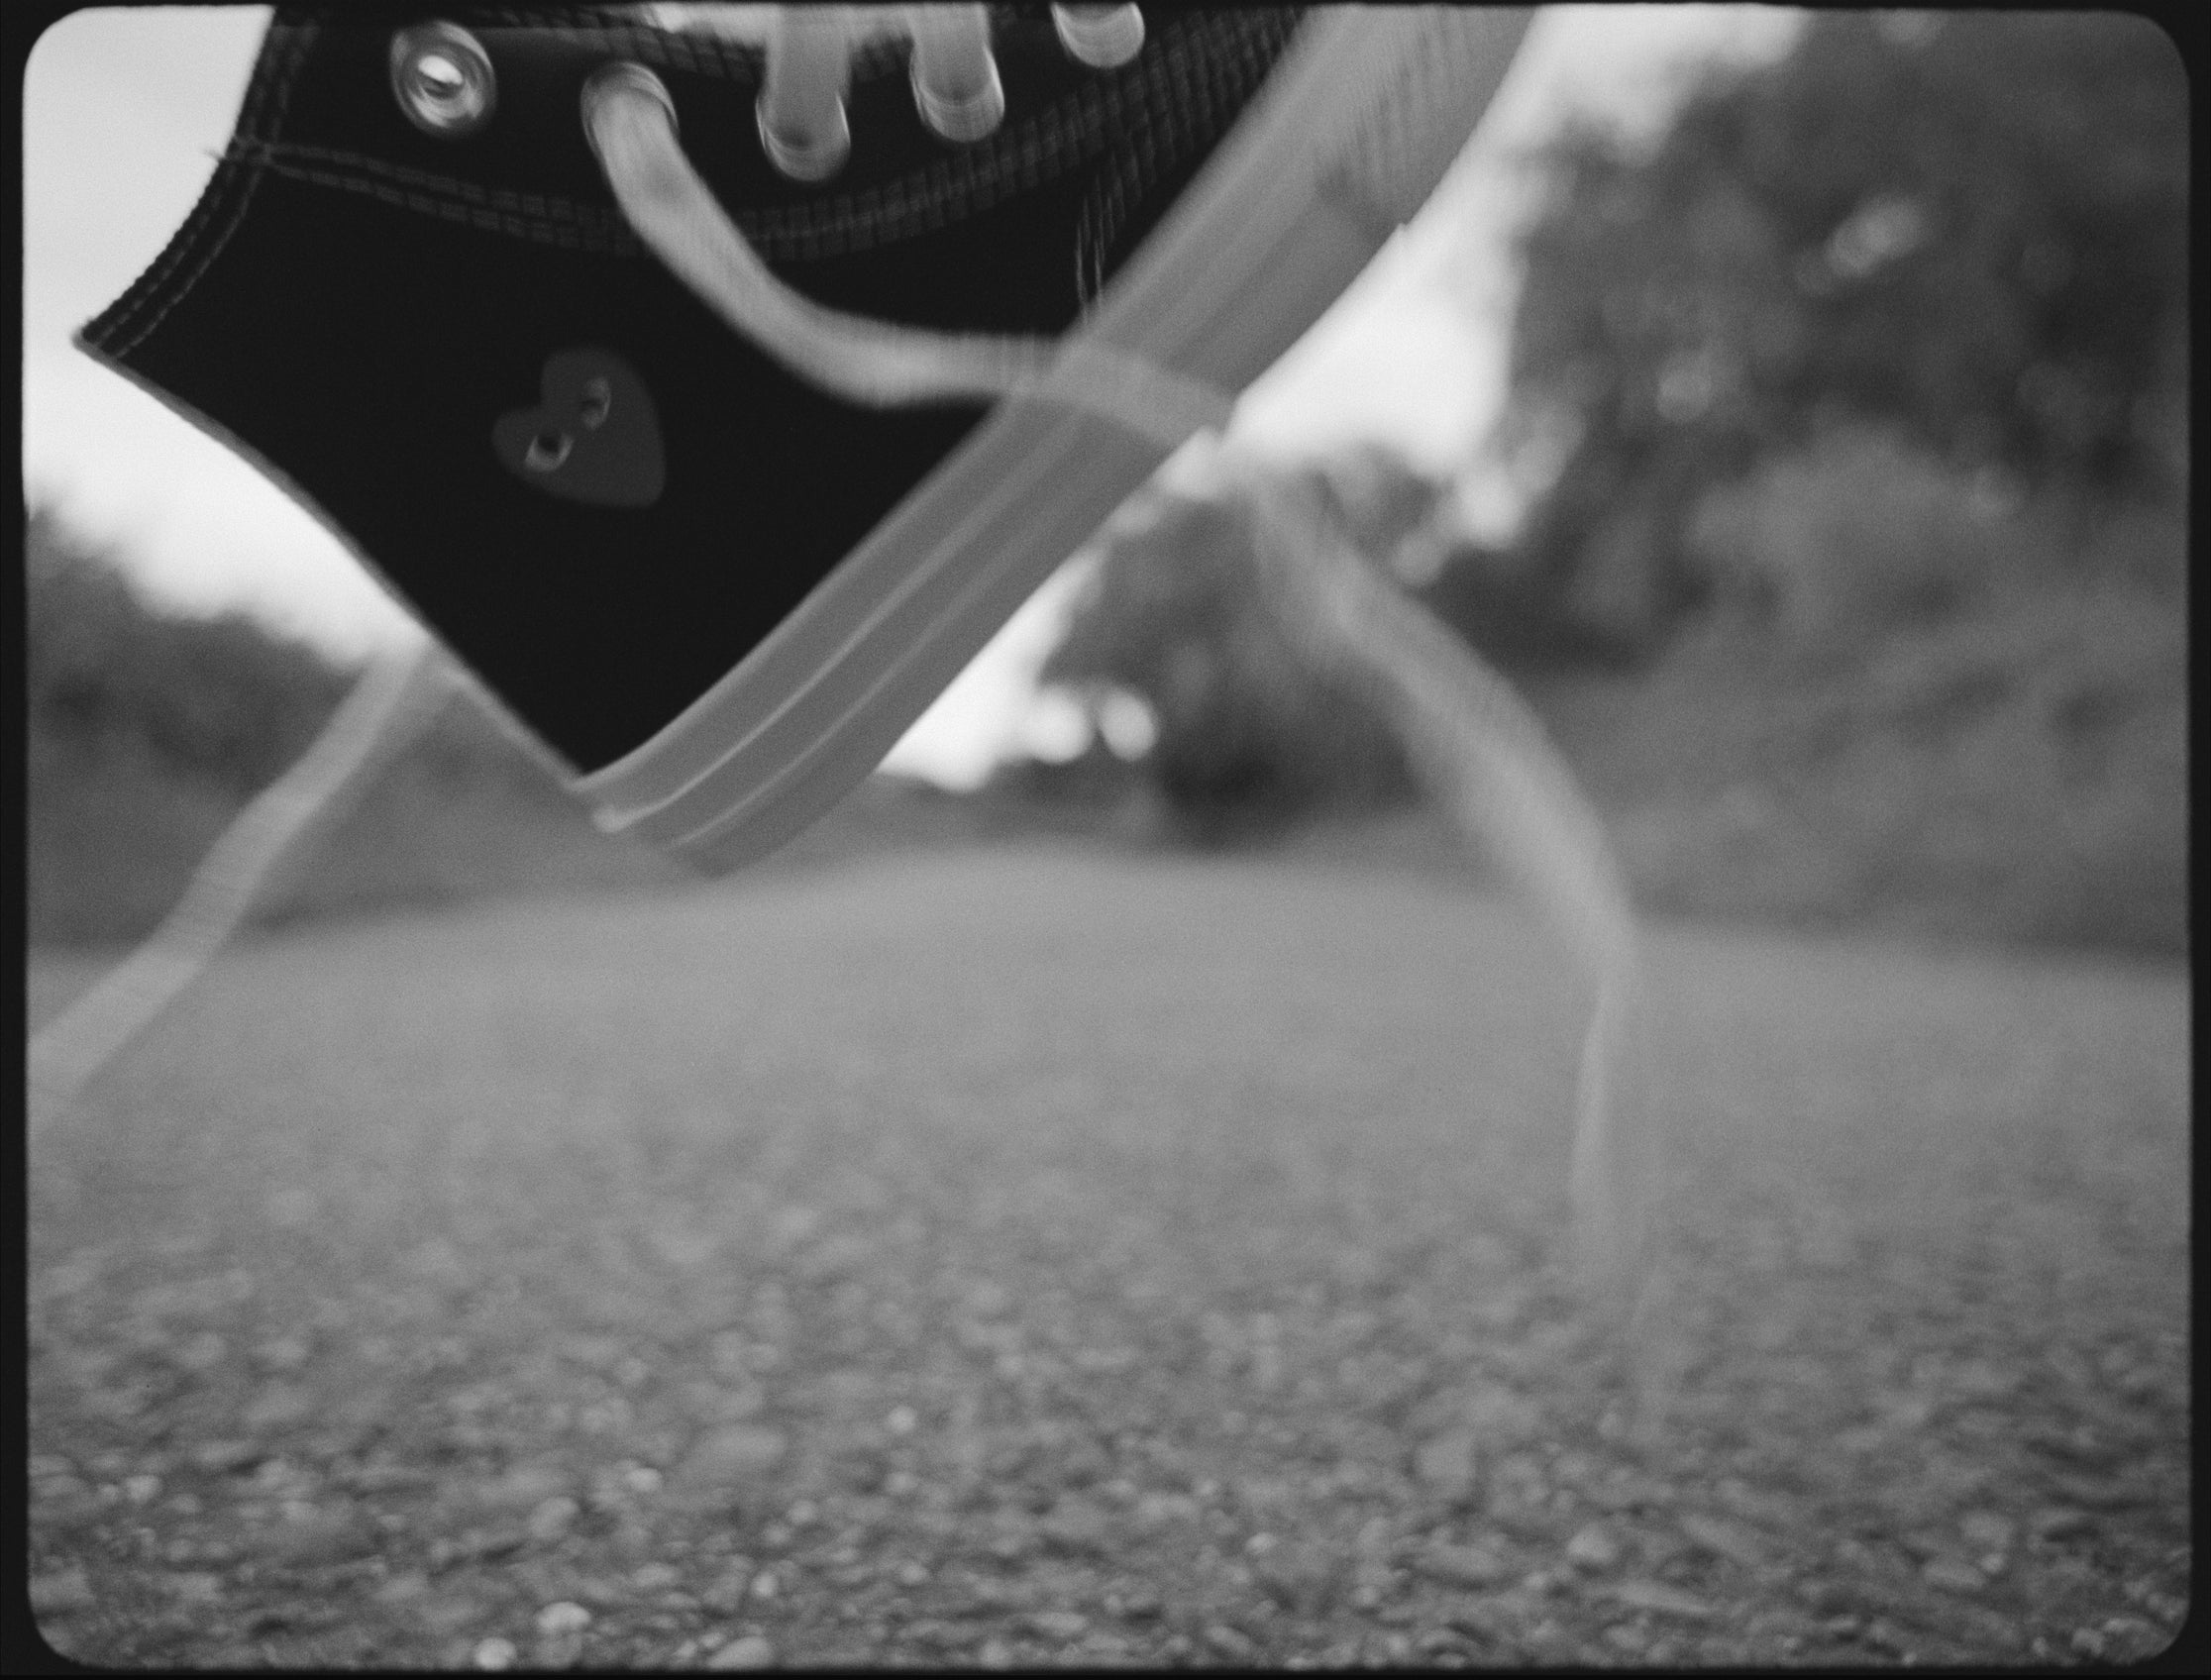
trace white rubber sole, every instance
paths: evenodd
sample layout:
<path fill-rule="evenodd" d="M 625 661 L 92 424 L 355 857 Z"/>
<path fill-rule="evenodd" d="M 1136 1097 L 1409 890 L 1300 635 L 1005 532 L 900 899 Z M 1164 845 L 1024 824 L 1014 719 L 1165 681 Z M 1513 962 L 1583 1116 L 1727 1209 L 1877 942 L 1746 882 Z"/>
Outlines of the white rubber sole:
<path fill-rule="evenodd" d="M 1046 396 L 1004 403 L 764 642 L 654 738 L 612 765 L 569 783 L 604 829 L 648 840 L 712 872 L 734 868 L 780 846 L 857 785 L 1016 609 L 1157 468 L 1172 450 Z M 1459 153 L 1511 64 L 1528 14 L 1422 7 L 1325 10 L 1308 21 L 1266 93 L 1104 296 L 1083 334 L 1225 390 L 1240 392 L 1298 339 L 1352 281 Z"/>

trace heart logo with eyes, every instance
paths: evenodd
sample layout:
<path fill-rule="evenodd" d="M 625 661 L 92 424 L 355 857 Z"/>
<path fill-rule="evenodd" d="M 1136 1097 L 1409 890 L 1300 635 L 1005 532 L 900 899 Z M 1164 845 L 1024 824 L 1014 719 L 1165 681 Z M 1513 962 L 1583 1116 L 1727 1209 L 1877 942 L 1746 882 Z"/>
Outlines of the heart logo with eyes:
<path fill-rule="evenodd" d="M 594 506 L 633 508 L 649 506 L 659 498 L 665 485 L 665 460 L 657 414 L 643 381 L 624 360 L 601 348 L 581 347 L 553 353 L 543 366 L 540 404 L 502 413 L 492 428 L 492 447 L 500 462 L 524 482 L 555 496 Z"/>

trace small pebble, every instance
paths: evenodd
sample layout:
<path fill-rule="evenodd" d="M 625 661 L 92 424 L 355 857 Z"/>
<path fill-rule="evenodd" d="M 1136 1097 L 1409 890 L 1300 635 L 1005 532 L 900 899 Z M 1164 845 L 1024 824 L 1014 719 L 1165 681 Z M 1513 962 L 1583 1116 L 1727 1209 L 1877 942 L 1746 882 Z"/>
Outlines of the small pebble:
<path fill-rule="evenodd" d="M 67 1506 L 90 1500 L 95 1497 L 90 1485 L 76 1476 L 63 1474 L 39 1477 L 34 1484 L 33 1494 L 43 1505 Z"/>
<path fill-rule="evenodd" d="M 2094 1527 L 2094 1519 L 2084 1512 L 2066 1508 L 2052 1507 L 2039 1511 L 2031 1521 L 2031 1531 L 2038 1537 L 2047 1541 L 2066 1539 L 2085 1533 Z"/>
<path fill-rule="evenodd" d="M 1029 1618 L 1029 1626 L 1043 1637 L 1065 1641 L 1078 1638 L 1090 1628 L 1089 1618 L 1077 1612 L 1061 1610 L 1037 1613 Z"/>
<path fill-rule="evenodd" d="M 224 1439 L 207 1442 L 192 1450 L 189 1456 L 195 1467 L 210 1474 L 226 1474 L 246 1467 L 261 1457 L 260 1451 L 251 1440 Z"/>
<path fill-rule="evenodd" d="M 1978 1568 L 1962 1560 L 1947 1557 L 1936 1557 L 1925 1564 L 1921 1570 L 1922 1578 L 1932 1585 L 1958 1592 L 1977 1592 L 1986 1585 L 1986 1579 Z"/>
<path fill-rule="evenodd" d="M 190 1371 L 203 1373 L 220 1364 L 227 1355 L 228 1345 L 222 1336 L 212 1331 L 204 1331 L 194 1336 L 172 1352 L 170 1356 L 175 1363 Z"/>
<path fill-rule="evenodd" d="M 589 1626 L 593 1620 L 592 1613 L 582 1605 L 570 1601 L 560 1601 L 543 1607 L 538 1613 L 535 1620 L 538 1630 L 547 1635 L 579 1631 Z"/>
<path fill-rule="evenodd" d="M 190 1572 L 171 1575 L 166 1582 L 167 1589 L 187 1604 L 205 1605 L 214 1603 L 223 1596 L 223 1584 L 220 1576 L 205 1572 Z"/>
<path fill-rule="evenodd" d="M 1600 1571 L 1618 1564 L 1622 1554 L 1620 1544 L 1600 1525 L 1594 1523 L 1581 1528 L 1569 1541 L 1565 1549 L 1569 1560 L 1587 1570 Z"/>
<path fill-rule="evenodd" d="M 277 1381 L 264 1385 L 240 1415 L 240 1420 L 258 1433 L 288 1427 L 311 1418 L 315 1409 L 314 1396 L 300 1386 Z"/>
<path fill-rule="evenodd" d="M 640 1566 L 630 1576 L 631 1584 L 639 1590 L 649 1592 L 664 1590 L 678 1585 L 683 1577 L 682 1569 L 663 1561 L 653 1561 Z"/>
<path fill-rule="evenodd" d="M 1212 1649 L 1233 1660 L 1248 1661 L 1258 1649 L 1254 1640 L 1236 1629 L 1221 1624 L 1211 1624 L 1204 1629 L 1203 1638 Z"/>
<path fill-rule="evenodd" d="M 1966 1539 L 1981 1550 L 1998 1553 L 2008 1550 L 2016 1534 L 2016 1524 L 2000 1515 L 1987 1512 L 1973 1512 L 1960 1519 L 1959 1529 Z"/>
<path fill-rule="evenodd" d="M 570 1631 L 541 1637 L 533 1646 L 530 1657 L 530 1666 L 542 1670 L 562 1670 L 578 1665 L 582 1655 L 583 1642 L 581 1633 Z"/>
<path fill-rule="evenodd" d="M 128 1477 L 122 1485 L 126 1497 L 132 1505 L 144 1506 L 159 1496 L 163 1483 L 158 1475 L 140 1474 Z"/>
<path fill-rule="evenodd" d="M 1444 1432 L 1422 1442 L 1415 1453 L 1415 1474 L 1419 1480 L 1439 1492 L 1455 1497 L 1470 1491 L 1476 1479 L 1478 1464 L 1478 1444 L 1472 1431 L 1461 1429 Z"/>
<path fill-rule="evenodd" d="M 783 1461 L 788 1449 L 787 1437 L 778 1430 L 740 1423 L 709 1431 L 695 1444 L 679 1469 L 679 1480 L 693 1490 L 703 1492 L 767 1476 Z"/>
<path fill-rule="evenodd" d="M 1138 1586 L 1121 1595 L 1118 1609 L 1113 1613 L 1129 1621 L 1148 1621 L 1158 1618 L 1164 1611 L 1164 1601 L 1156 1591 L 1146 1586 Z"/>
<path fill-rule="evenodd" d="M 565 1536 L 580 1513 L 580 1505 L 575 1498 L 565 1495 L 559 1495 L 544 1500 L 532 1510 L 526 1527 L 531 1538 L 540 1542 L 550 1542 Z"/>
<path fill-rule="evenodd" d="M 1631 1580 L 1620 1584 L 1609 1595 L 1617 1602 L 1633 1609 L 1698 1621 L 1710 1620 L 1717 1614 L 1705 1601 L 1682 1589 L 1654 1580 Z"/>
<path fill-rule="evenodd" d="M 95 1602 L 95 1596 L 82 1568 L 68 1568 L 34 1577 L 30 1583 L 30 1600 L 35 1613 L 60 1614 L 89 1607 Z"/>
<path fill-rule="evenodd" d="M 1011 1668 L 1014 1660 L 1012 1650 L 1003 1640 L 994 1637 L 986 1641 L 978 1654 L 977 1660 L 981 1667 L 996 1670 Z"/>
<path fill-rule="evenodd" d="M 742 1606 L 753 1579 L 753 1567 L 750 1558 L 739 1558 L 729 1561 L 701 1596 L 701 1601 L 707 1608 L 722 1614 L 733 1614 Z"/>
<path fill-rule="evenodd" d="M 919 1416 L 912 1406 L 900 1404 L 893 1409 L 885 1419 L 885 1426 L 891 1434 L 900 1436 L 913 1434 L 919 1423 Z"/>
<path fill-rule="evenodd" d="M 374 1590 L 372 1597 L 378 1602 L 389 1604 L 403 1603 L 423 1596 L 429 1591 L 430 1584 L 427 1575 L 419 1571 L 408 1571 L 394 1575 Z"/>
<path fill-rule="evenodd" d="M 1476 1587 L 1496 1584 L 1510 1574 L 1510 1565 L 1494 1550 L 1479 1546 L 1438 1545 L 1429 1548 L 1419 1558 L 1418 1567 L 1421 1572 L 1444 1584 Z"/>
<path fill-rule="evenodd" d="M 1907 1635 L 1886 1619 L 1876 1618 L 1863 1628 L 1863 1637 L 1868 1643 L 1902 1656 L 1912 1654 Z"/>
<path fill-rule="evenodd" d="M 777 1660 L 776 1648 L 767 1638 L 757 1635 L 747 1635 L 724 1644 L 707 1659 L 705 1667 L 716 1670 L 760 1669 L 774 1666 Z"/>
<path fill-rule="evenodd" d="M 2135 1660 L 2152 1653 L 2170 1640 L 2161 1640 L 2159 1630 L 2152 1624 L 2138 1617 L 2116 1616 L 2106 1620 L 2099 1630 L 2118 1646 L 2117 1654 L 2121 1660 Z"/>
<path fill-rule="evenodd" d="M 266 1369 L 274 1372 L 287 1373 L 297 1371 L 309 1363 L 312 1357 L 312 1349 L 302 1338 L 291 1336 L 280 1336 L 264 1342 L 255 1349 L 255 1359 Z"/>
<path fill-rule="evenodd" d="M 1703 1513 L 1688 1513 L 1681 1518 L 1679 1525 L 1685 1535 L 1707 1551 L 1746 1568 L 1757 1569 L 1769 1561 L 1769 1551 L 1761 1535 L 1747 1524 L 1724 1517 Z"/>
<path fill-rule="evenodd" d="M 494 1636 L 482 1639 L 475 1644 L 471 1655 L 472 1664 L 479 1670 L 502 1671 L 512 1666 L 519 1654 L 516 1646 L 509 1639 Z"/>
<path fill-rule="evenodd" d="M 926 1566 L 916 1561 L 909 1561 L 899 1564 L 895 1572 L 895 1580 L 903 1587 L 916 1588 L 927 1583 L 931 1577 Z"/>

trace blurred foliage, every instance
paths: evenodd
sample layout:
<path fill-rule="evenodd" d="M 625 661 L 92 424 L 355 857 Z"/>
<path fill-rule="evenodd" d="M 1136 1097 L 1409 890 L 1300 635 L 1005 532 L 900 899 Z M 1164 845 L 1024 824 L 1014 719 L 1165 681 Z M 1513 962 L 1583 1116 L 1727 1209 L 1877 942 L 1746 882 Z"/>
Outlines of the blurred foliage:
<path fill-rule="evenodd" d="M 1677 642 L 1654 668 L 1629 679 L 1539 686 L 1533 698 L 1612 824 L 1639 901 L 1654 910 L 1835 926 L 1877 924 L 1941 934 L 2179 954 L 2186 949 L 2188 902 L 2187 627 L 2182 599 L 2151 578 L 2183 551 L 2184 521 L 2169 514 L 2114 519 L 2087 540 L 2096 555 L 2033 583 L 1996 585 L 1972 612 L 1905 619 L 1853 653 L 1822 651 L 1719 617 Z M 2032 514 L 2000 519 L 2027 544 L 2037 539 Z"/>
<path fill-rule="evenodd" d="M 1185 836 L 1205 843 L 1270 830 L 1320 805 L 1401 801 L 1411 790 L 1410 774 L 1392 732 L 1344 685 L 1314 669 L 1261 599 L 1249 532 L 1239 511 L 1208 497 L 1153 484 L 1106 528 L 1106 549 L 1075 609 L 1068 633 L 1045 664 L 1040 681 L 1097 700 L 1113 689 L 1137 696 L 1152 712 L 1158 733 L 1145 761 L 1151 779 Z"/>
<path fill-rule="evenodd" d="M 49 510 L 36 510 L 28 521 L 25 544 L 27 723 L 33 739 L 57 738 L 83 752 L 142 756 L 211 785 L 211 790 L 243 796 L 274 777 L 306 747 L 345 691 L 350 678 L 301 645 L 283 640 L 244 617 L 188 618 L 159 614 L 143 600 L 108 557 L 75 537 Z"/>
<path fill-rule="evenodd" d="M 1839 428 L 1804 450 L 1768 458 L 1747 475 L 1710 492 L 1695 509 L 1684 545 L 1709 587 L 1708 615 L 1739 630 L 1763 634 L 1799 656 L 1848 657 L 1900 627 L 1986 609 L 2000 588 L 2051 580 L 2060 570 L 2061 521 L 2021 519 L 2007 503 L 1887 431 Z"/>
<path fill-rule="evenodd" d="M 108 555 L 70 531 L 51 510 L 34 510 L 26 525 L 27 920 L 33 940 L 77 943 L 139 938 L 175 902 L 202 858 L 252 795 L 285 770 L 318 734 L 356 675 L 242 615 L 206 618 L 166 613 L 141 598 Z M 261 922 L 372 904 L 444 899 L 525 885 L 600 885 L 664 879 L 675 872 L 597 834 L 582 811 L 479 704 L 454 702 L 368 789 L 364 802 L 285 879 L 269 883 Z"/>
<path fill-rule="evenodd" d="M 1068 633 L 1044 666 L 1041 681 L 1087 698 L 1094 716 L 1106 693 L 1132 694 L 1150 710 L 1158 736 L 1143 760 L 1152 785 L 1186 837 L 1204 842 L 1266 833 L 1313 814 L 1402 803 L 1415 793 L 1410 772 L 1393 730 L 1352 687 L 1316 669 L 1259 595 L 1250 534 L 1240 513 L 1205 491 L 1155 481 L 1102 532 L 1098 565 L 1074 608 Z M 1601 639 L 1547 614 L 1524 574 L 1483 562 L 1450 527 L 1442 485 L 1394 450 L 1371 444 L 1305 469 L 1321 504 L 1361 554 L 1390 569 L 1476 649 L 1510 670 L 1541 670 L 1599 659 L 1609 651 Z"/>
<path fill-rule="evenodd" d="M 2176 53 L 2154 25 L 2116 14 L 1816 14 L 1783 59 L 1712 72 L 1653 142 L 1572 130 L 1534 157 L 1546 190 L 1527 229 L 1502 443 L 1532 498 L 1519 535 L 1494 551 L 1463 536 L 1445 485 L 1372 448 L 1310 468 L 1347 536 L 1528 691 L 1617 829 L 1638 896 L 1655 908 L 1836 920 L 1895 918 L 1952 932 L 2180 950 L 2185 940 L 2187 90 Z M 1302 659 L 1257 597 L 1247 533 L 1202 494 L 1153 487 L 1102 536 L 1102 562 L 1044 678 L 1082 693 L 1132 692 L 1158 720 L 1150 781 L 1186 831 L 1223 836 L 1404 798 L 1407 768 L 1386 728 Z"/>
<path fill-rule="evenodd" d="M 1524 539 L 1525 560 L 1570 611 L 1650 646 L 1697 603 L 1707 586 L 1686 537 L 1705 493 L 1847 421 L 1883 428 L 1946 467 L 2098 500 L 2175 494 L 2185 481 L 2188 111 L 2185 75 L 2174 48 L 2150 22 L 2112 13 L 1816 14 L 1789 55 L 1759 70 L 1719 73 L 1693 95 L 1652 151 L 1591 127 L 1567 132 L 1542 155 L 1550 192 L 1526 241 L 1505 438 L 1524 474 L 1545 486 Z M 1825 564 L 1887 563 L 1867 550 Z"/>
<path fill-rule="evenodd" d="M 242 613 L 203 617 L 166 611 L 146 601 L 108 554 L 82 539 L 49 509 L 32 512 L 26 530 L 26 641 L 27 720 L 31 735 L 76 755 L 131 757 L 238 801 L 274 779 L 308 747 L 360 674 Z M 549 803 L 565 799 L 554 780 L 480 704 L 449 705 L 405 757 L 415 772 L 454 785 L 494 783 Z"/>

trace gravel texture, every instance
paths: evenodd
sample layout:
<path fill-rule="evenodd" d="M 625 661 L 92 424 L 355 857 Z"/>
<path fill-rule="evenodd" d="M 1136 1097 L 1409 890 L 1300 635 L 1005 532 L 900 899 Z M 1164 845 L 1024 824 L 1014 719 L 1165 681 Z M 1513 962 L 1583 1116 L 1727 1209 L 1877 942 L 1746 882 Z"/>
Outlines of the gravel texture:
<path fill-rule="evenodd" d="M 1652 1114 L 1669 1168 L 1657 1317 L 1627 1345 L 1581 1312 L 1558 1271 L 1575 992 L 1547 947 L 1509 905 L 1445 884 L 1304 864 L 1130 862 L 1019 849 L 903 861 L 632 899 L 509 905 L 270 938 L 236 950 L 34 1148 L 30 1186 L 31 1603 L 49 1640 L 83 1661 L 171 1666 L 1293 1665 L 2070 1663 L 2148 1655 L 2171 1641 L 2188 1607 L 2187 978 L 2179 971 L 1664 927 L 1652 941 L 1661 1013 Z M 83 964 L 33 962 L 34 1020 L 90 978 Z"/>

